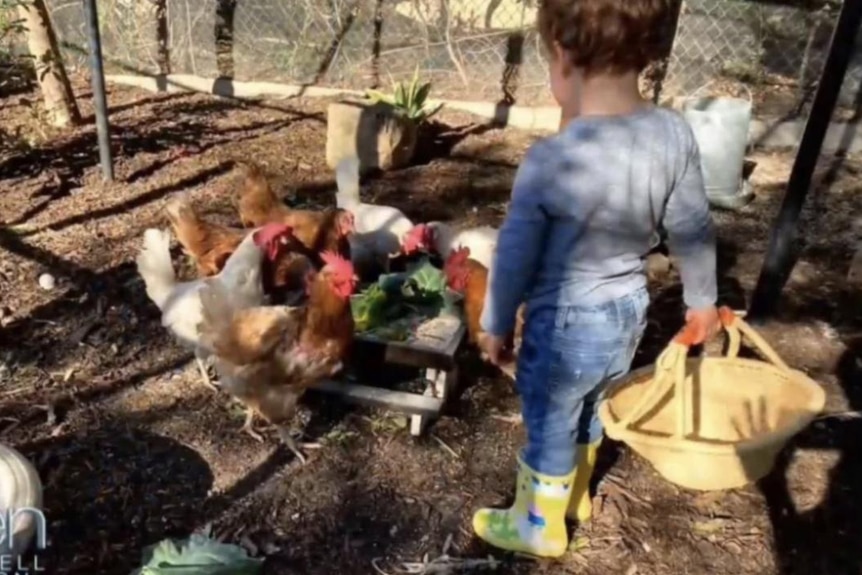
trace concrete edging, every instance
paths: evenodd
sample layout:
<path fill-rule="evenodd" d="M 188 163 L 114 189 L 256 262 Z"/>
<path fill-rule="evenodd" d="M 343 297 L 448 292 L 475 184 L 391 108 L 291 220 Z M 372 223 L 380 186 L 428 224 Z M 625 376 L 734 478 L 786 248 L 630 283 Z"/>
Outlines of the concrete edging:
<path fill-rule="evenodd" d="M 363 95 L 357 90 L 283 84 L 270 82 L 245 82 L 226 79 L 216 79 L 184 74 L 146 76 L 130 75 L 107 75 L 106 80 L 112 83 L 136 87 L 153 92 L 200 92 L 222 97 L 255 98 L 331 97 L 342 95 Z M 504 121 L 506 125 L 529 130 L 554 131 L 559 127 L 560 111 L 558 107 L 538 107 L 514 106 L 502 111 L 495 103 L 452 100 L 434 100 L 429 103 L 443 102 L 447 108 L 470 113 L 484 118 Z M 754 118 L 752 123 L 748 142 L 762 149 L 780 149 L 795 148 L 798 144 L 805 126 L 805 119 L 800 119 L 781 122 L 779 118 Z M 857 132 L 857 123 L 834 122 L 830 126 L 823 147 L 824 152 L 858 152 L 862 151 L 862 137 Z"/>

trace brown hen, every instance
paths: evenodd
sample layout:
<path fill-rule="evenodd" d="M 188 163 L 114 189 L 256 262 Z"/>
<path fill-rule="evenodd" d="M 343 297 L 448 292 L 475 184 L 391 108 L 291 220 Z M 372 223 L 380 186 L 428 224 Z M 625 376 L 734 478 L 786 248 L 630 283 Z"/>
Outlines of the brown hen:
<path fill-rule="evenodd" d="M 354 232 L 355 222 L 353 214 L 347 210 L 330 208 L 319 211 L 292 209 L 285 205 L 273 191 L 263 170 L 254 163 L 243 163 L 244 178 L 238 194 L 237 205 L 241 221 L 246 226 L 256 227 L 271 222 L 283 223 L 293 228 L 295 236 L 310 250 L 318 254 L 328 250 L 334 252 L 350 260 L 350 249 L 349 236 Z"/>
<path fill-rule="evenodd" d="M 203 321 L 198 326 L 201 341 L 215 350 L 215 363 L 223 388 L 246 405 L 248 409 L 244 430 L 257 440 L 263 439 L 252 427 L 254 413 L 258 414 L 276 427 L 282 442 L 304 462 L 305 458 L 286 426 L 294 414 L 297 402 L 305 390 L 339 371 L 352 343 L 354 326 L 350 306 L 350 297 L 357 283 L 351 263 L 333 252 L 324 252 L 325 265 L 320 272 L 311 272 L 307 277 L 308 303 L 302 307 L 275 306 L 242 308 L 217 284 L 208 285 L 201 292 Z"/>
<path fill-rule="evenodd" d="M 166 203 L 165 210 L 175 235 L 184 249 L 195 261 L 199 275 L 203 277 L 213 276 L 221 271 L 227 260 L 248 233 L 248 230 L 234 228 L 209 221 L 201 217 L 194 208 L 187 193 L 178 193 Z M 265 259 L 262 268 L 263 291 L 270 297 L 270 303 L 287 304 L 299 303 L 304 295 L 306 274 L 313 266 L 312 260 L 316 257 L 292 234 L 284 237 L 286 243 L 272 260 Z"/>
<path fill-rule="evenodd" d="M 460 246 L 451 252 L 444 264 L 444 270 L 449 288 L 463 296 L 464 313 L 467 326 L 468 340 L 474 345 L 478 345 L 479 337 L 481 333 L 480 319 L 482 314 L 488 282 L 489 271 L 484 265 L 471 258 L 469 248 Z M 521 344 L 524 320 L 524 304 L 518 307 L 513 333 L 507 335 L 507 344 L 506 349 L 512 351 L 516 354 Z M 514 378 L 514 364 L 500 366 L 504 372 Z"/>

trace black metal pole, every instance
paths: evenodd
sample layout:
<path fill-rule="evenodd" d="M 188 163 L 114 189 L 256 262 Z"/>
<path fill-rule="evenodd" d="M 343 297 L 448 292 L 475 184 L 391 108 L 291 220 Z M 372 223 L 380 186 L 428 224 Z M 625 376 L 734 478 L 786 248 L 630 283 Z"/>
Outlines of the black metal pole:
<path fill-rule="evenodd" d="M 83 0 L 88 34 L 90 58 L 91 76 L 97 130 L 100 161 L 104 179 L 111 182 L 114 178 L 112 155 L 110 145 L 110 131 L 108 116 L 101 45 L 96 0 Z"/>
<path fill-rule="evenodd" d="M 771 239 L 751 302 L 746 319 L 754 323 L 761 322 L 773 313 L 783 288 L 787 281 L 795 263 L 798 220 L 807 194 L 811 186 L 813 175 L 846 73 L 862 18 L 862 0 L 844 0 L 832 37 L 830 48 L 786 188 L 786 192 L 772 231 Z"/>

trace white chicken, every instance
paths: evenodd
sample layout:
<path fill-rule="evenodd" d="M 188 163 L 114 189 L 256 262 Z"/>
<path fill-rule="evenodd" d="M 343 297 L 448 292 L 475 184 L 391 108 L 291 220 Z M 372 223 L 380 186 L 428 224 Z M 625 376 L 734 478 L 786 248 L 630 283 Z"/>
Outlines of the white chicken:
<path fill-rule="evenodd" d="M 213 351 L 201 347 L 197 327 L 202 318 L 200 291 L 205 286 L 205 279 L 178 283 L 170 252 L 171 235 L 167 230 L 147 229 L 144 233 L 142 249 L 136 259 L 138 271 L 145 283 L 147 296 L 155 303 L 162 313 L 162 324 L 185 346 L 194 349 L 196 361 L 204 382 L 208 386 L 215 389 L 204 362 Z M 255 230 L 246 236 L 227 260 L 221 272 L 211 278 L 221 283 L 229 292 L 233 298 L 250 306 L 264 305 L 266 297 L 263 290 L 261 265 L 265 256 L 272 261 L 277 257 L 282 246 L 287 244 L 292 232 L 291 228 L 279 223 L 272 223 Z"/>
<path fill-rule="evenodd" d="M 489 226 L 481 226 L 459 230 L 444 222 L 434 221 L 419 225 L 429 230 L 426 235 L 428 246 L 440 255 L 445 261 L 453 251 L 460 246 L 470 248 L 470 258 L 480 263 L 487 268 L 491 268 L 499 233 L 499 229 Z"/>
<path fill-rule="evenodd" d="M 359 173 L 359 160 L 355 157 L 348 157 L 341 160 L 336 167 L 336 182 L 337 186 L 336 199 L 337 207 L 352 212 L 355 218 L 355 232 L 350 238 L 351 260 L 361 276 L 365 275 L 364 270 L 378 266 L 385 270 L 389 269 L 389 259 L 401 254 L 403 238 L 414 228 L 414 223 L 395 207 L 363 203 L 360 198 Z"/>

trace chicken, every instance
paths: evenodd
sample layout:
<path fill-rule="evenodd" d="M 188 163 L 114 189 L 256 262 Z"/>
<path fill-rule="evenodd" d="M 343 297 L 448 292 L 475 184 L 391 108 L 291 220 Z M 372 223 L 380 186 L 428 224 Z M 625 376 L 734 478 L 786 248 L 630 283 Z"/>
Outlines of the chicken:
<path fill-rule="evenodd" d="M 480 263 L 489 270 L 492 266 L 494 253 L 496 247 L 499 229 L 489 226 L 483 226 L 459 230 L 444 222 L 434 221 L 416 226 L 424 229 L 420 236 L 424 238 L 422 247 L 437 253 L 444 259 L 448 258 L 457 245 L 469 248 L 472 259 Z"/>
<path fill-rule="evenodd" d="M 330 208 L 320 211 L 290 209 L 282 202 L 274 192 L 261 168 L 253 164 L 246 164 L 244 181 L 239 192 L 237 206 L 242 224 L 249 227 L 258 226 L 271 222 L 279 222 L 291 227 L 295 236 L 310 250 L 316 254 L 326 250 L 332 251 L 346 258 L 350 257 L 350 245 L 349 237 L 355 230 L 355 217 L 350 211 L 338 208 Z M 317 265 L 324 265 L 318 257 Z"/>
<path fill-rule="evenodd" d="M 170 250 L 170 234 L 167 230 L 147 229 L 144 234 L 143 247 L 136 259 L 138 271 L 145 283 L 147 295 L 162 312 L 162 324 L 184 345 L 194 350 L 196 360 L 205 384 L 216 389 L 209 377 L 204 361 L 210 355 L 210 350 L 200 345 L 197 329 L 201 316 L 200 292 L 205 280 L 178 282 L 171 259 Z M 280 224 L 270 224 L 246 235 L 231 256 L 227 259 L 221 272 L 208 281 L 220 285 L 232 298 L 254 305 L 262 305 L 265 300 L 262 282 L 261 264 L 265 258 L 271 261 L 278 256 L 282 245 L 286 245 L 290 236 L 290 228 Z"/>
<path fill-rule="evenodd" d="M 341 160 L 336 167 L 336 182 L 337 186 L 336 199 L 337 206 L 354 214 L 355 219 L 354 234 L 350 239 L 352 261 L 363 279 L 371 278 L 381 271 L 387 272 L 391 269 L 390 260 L 403 254 L 403 241 L 414 227 L 414 223 L 395 207 L 363 203 L 360 198 L 359 171 L 359 159 L 351 156 Z"/>
<path fill-rule="evenodd" d="M 481 332 L 480 320 L 483 309 L 488 282 L 488 269 L 481 263 L 471 258 L 470 248 L 460 246 L 449 254 L 444 265 L 444 270 L 449 288 L 463 296 L 465 318 L 467 326 L 468 340 L 476 346 Z M 513 333 L 507 335 L 507 348 L 517 354 L 522 338 L 524 319 L 524 304 L 518 308 L 515 326 Z"/>
<path fill-rule="evenodd" d="M 339 371 L 352 343 L 354 327 L 349 298 L 358 284 L 351 262 L 332 252 L 325 252 L 322 256 L 326 263 L 320 272 L 311 272 L 308 277 L 309 302 L 304 307 L 271 306 L 261 307 L 248 300 L 235 299 L 222 282 L 207 280 L 207 286 L 201 291 L 202 313 L 198 328 L 202 345 L 214 351 L 216 369 L 220 376 L 223 388 L 246 405 L 248 409 L 243 430 L 262 442 L 262 438 L 252 427 L 255 412 L 277 428 L 281 440 L 304 463 L 305 458 L 285 425 L 294 414 L 297 402 L 306 389 Z"/>
<path fill-rule="evenodd" d="M 229 257 L 248 234 L 247 230 L 233 228 L 210 222 L 199 216 L 191 203 L 190 197 L 185 191 L 173 196 L 166 204 L 165 210 L 175 235 L 186 252 L 194 258 L 200 275 L 205 277 L 214 275 L 220 271 Z M 315 255 L 297 239 L 291 235 L 274 261 L 264 260 L 262 270 L 264 291 L 270 299 L 270 303 L 285 304 L 298 304 L 304 295 L 304 281 L 306 273 L 311 267 Z"/>
<path fill-rule="evenodd" d="M 165 206 L 165 211 L 175 236 L 186 252 L 194 258 L 200 276 L 211 276 L 217 274 L 224 266 L 227 260 L 248 233 L 244 230 L 237 229 L 208 222 L 202 219 L 192 206 L 188 192 L 180 192 L 171 197 Z"/>

